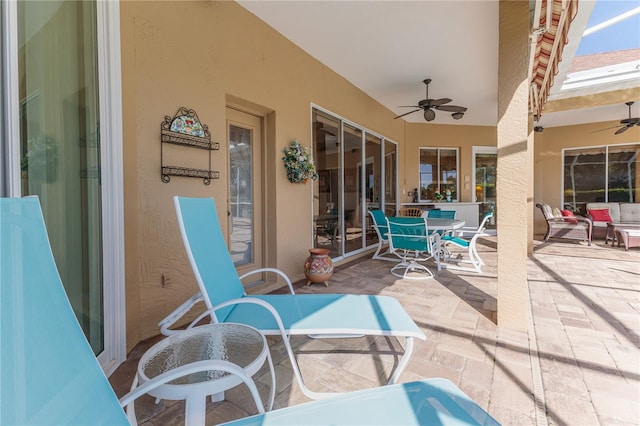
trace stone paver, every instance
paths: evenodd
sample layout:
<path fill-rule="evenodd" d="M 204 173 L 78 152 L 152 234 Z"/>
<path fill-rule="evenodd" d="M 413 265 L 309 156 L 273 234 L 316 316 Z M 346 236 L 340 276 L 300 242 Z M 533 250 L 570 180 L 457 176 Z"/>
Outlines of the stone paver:
<path fill-rule="evenodd" d="M 640 424 L 640 249 L 626 251 L 596 241 L 590 246 L 568 242 L 535 243 L 534 252 L 528 262 L 528 280 L 531 305 L 531 326 L 528 332 L 516 331 L 494 324 L 497 289 L 496 270 L 496 237 L 481 240 L 480 252 L 486 263 L 483 274 L 443 270 L 433 279 L 419 282 L 398 280 L 388 273 L 392 263 L 366 259 L 337 267 L 329 287 L 297 285 L 299 293 L 354 293 L 383 294 L 397 297 L 427 336 L 427 341 L 416 341 L 412 360 L 400 378 L 401 382 L 434 377 L 449 378 L 504 425 L 583 425 Z M 292 341 L 307 385 L 314 391 L 348 391 L 382 385 L 392 373 L 403 343 L 395 339 L 372 338 L 315 340 L 296 336 Z M 276 367 L 276 408 L 309 401 L 299 390 L 280 339 L 268 338 Z M 207 422 L 218 423 L 253 414 L 256 410 L 247 390 L 241 386 L 226 392 L 224 402 L 208 404 Z M 139 424 L 183 424 L 183 402 L 163 401 L 156 405 L 153 399 L 145 396 L 136 402 Z M 110 378 L 116 393 L 121 396 L 128 390 L 137 361 L 146 348 L 158 339 L 153 339 L 137 346 L 128 359 Z M 271 385 L 268 371 L 264 368 L 253 377 L 264 400 Z"/>

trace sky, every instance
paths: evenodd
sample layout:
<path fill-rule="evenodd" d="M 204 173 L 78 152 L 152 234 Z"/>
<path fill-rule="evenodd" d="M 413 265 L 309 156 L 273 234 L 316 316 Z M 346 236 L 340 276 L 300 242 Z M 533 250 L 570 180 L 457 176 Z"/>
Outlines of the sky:
<path fill-rule="evenodd" d="M 578 48 L 576 55 L 579 56 L 604 52 L 640 48 L 640 12 L 613 25 L 583 37 Z M 628 11 L 640 8 L 640 0 L 597 0 L 587 25 L 587 29 Z"/>

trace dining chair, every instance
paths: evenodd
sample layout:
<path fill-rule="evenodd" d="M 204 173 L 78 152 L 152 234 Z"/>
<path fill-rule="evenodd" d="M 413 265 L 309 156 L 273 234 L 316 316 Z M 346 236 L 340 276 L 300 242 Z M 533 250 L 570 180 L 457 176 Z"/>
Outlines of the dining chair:
<path fill-rule="evenodd" d="M 465 270 L 480 273 L 482 272 L 481 267 L 485 264 L 479 255 L 477 249 L 477 241 L 480 236 L 489 236 L 484 232 L 488 222 L 493 215 L 493 211 L 485 214 L 479 226 L 475 230 L 465 229 L 461 229 L 456 231 L 452 234 L 443 235 L 441 241 L 441 251 L 442 259 L 448 269 L 453 264 L 453 269 Z M 468 258 L 459 257 L 452 254 L 449 248 L 451 246 L 456 246 L 467 250 Z M 458 266 L 461 263 L 467 263 L 473 265 L 468 268 Z M 464 238 L 463 235 L 472 235 L 471 239 Z"/>
<path fill-rule="evenodd" d="M 446 210 L 436 209 L 432 209 L 427 211 L 428 213 L 427 217 L 430 218 L 438 218 L 455 219 L 456 214 L 456 210 Z"/>
<path fill-rule="evenodd" d="M 414 207 L 403 207 L 405 208 L 400 208 L 398 212 L 398 216 L 403 217 L 421 217 L 424 211 L 420 208 Z"/>
<path fill-rule="evenodd" d="M 440 237 L 437 232 L 429 232 L 427 226 L 427 219 L 422 217 L 418 218 L 410 217 L 388 217 L 387 221 L 390 252 L 394 254 L 400 258 L 401 262 L 393 267 L 390 272 L 394 276 L 405 279 L 422 279 L 433 278 L 433 273 L 422 263 L 430 259 L 434 259 L 436 263 L 438 271 L 441 269 L 439 255 Z"/>
<path fill-rule="evenodd" d="M 377 210 L 369 210 L 368 213 L 372 219 L 372 225 L 378 237 L 378 246 L 372 258 L 372 259 L 398 262 L 399 260 L 396 256 L 390 257 L 388 233 L 388 228 L 386 220 L 386 216 L 384 212 L 376 209 Z"/>

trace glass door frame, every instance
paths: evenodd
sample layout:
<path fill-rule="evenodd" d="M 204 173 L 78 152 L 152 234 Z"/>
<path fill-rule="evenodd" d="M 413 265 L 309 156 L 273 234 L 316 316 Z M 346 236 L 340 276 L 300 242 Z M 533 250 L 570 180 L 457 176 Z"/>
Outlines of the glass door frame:
<path fill-rule="evenodd" d="M 477 202 L 479 207 L 482 202 L 476 198 L 476 156 L 479 154 L 492 154 L 497 156 L 497 147 L 489 146 L 472 146 L 471 178 L 471 194 L 473 202 Z M 490 235 L 497 235 L 497 229 L 486 229 L 485 232 Z M 494 217 L 491 222 L 495 223 L 496 219 L 494 213 Z M 497 208 L 497 203 L 495 207 Z"/>
<path fill-rule="evenodd" d="M 96 1 L 97 55 L 99 82 L 99 101 L 101 129 L 101 140 L 110 142 L 100 144 L 101 149 L 102 207 L 104 307 L 104 350 L 97 358 L 106 374 L 110 375 L 126 358 L 126 332 L 124 242 L 123 157 L 120 35 L 120 17 L 119 2 Z M 5 171 L 0 179 L 0 196 L 22 197 L 20 177 L 20 144 L 18 56 L 18 15 L 17 2 L 4 2 L 0 3 L 2 24 L 1 45 L 0 54 L 4 72 L 1 83 L 3 95 L 1 128 L 4 141 L 13 141 L 0 147 L 0 162 Z"/>

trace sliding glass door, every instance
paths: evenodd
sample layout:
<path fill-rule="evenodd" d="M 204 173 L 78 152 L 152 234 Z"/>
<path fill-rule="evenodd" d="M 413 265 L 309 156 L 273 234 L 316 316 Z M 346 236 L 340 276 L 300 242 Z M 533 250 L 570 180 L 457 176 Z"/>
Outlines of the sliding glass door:
<path fill-rule="evenodd" d="M 368 214 L 368 210 L 381 209 L 391 215 L 395 214 L 397 195 L 397 145 L 353 123 L 348 122 L 327 112 L 313 109 L 313 155 L 319 177 L 314 186 L 313 211 L 314 246 L 327 248 L 333 258 L 353 255 L 377 244 L 377 237 Z"/>
<path fill-rule="evenodd" d="M 2 78 L 2 134 L 16 136 L 2 138 L 0 150 L 3 154 L 0 170 L 3 196 L 38 195 L 41 204 L 55 260 L 72 307 L 90 344 L 106 372 L 110 373 L 125 358 L 124 307 L 124 243 L 123 239 L 121 103 L 118 2 L 72 1 L 21 1 L 3 2 L 1 34 L 4 41 L 1 52 L 3 65 Z"/>

